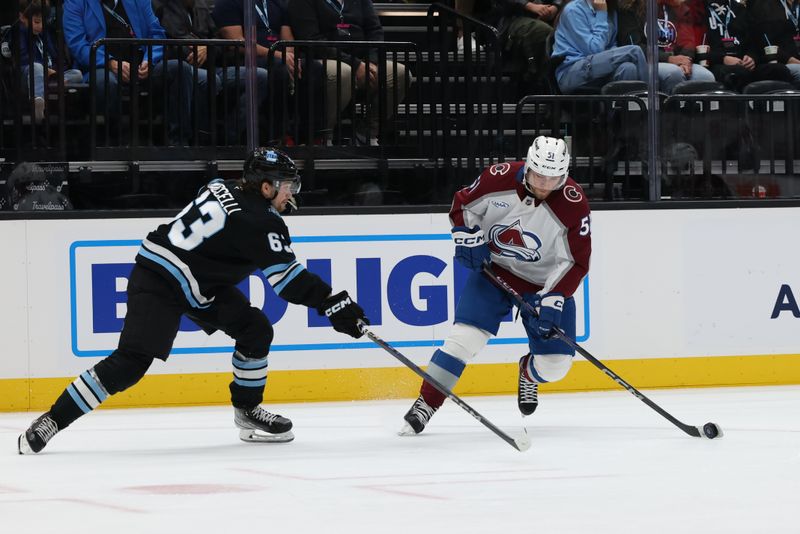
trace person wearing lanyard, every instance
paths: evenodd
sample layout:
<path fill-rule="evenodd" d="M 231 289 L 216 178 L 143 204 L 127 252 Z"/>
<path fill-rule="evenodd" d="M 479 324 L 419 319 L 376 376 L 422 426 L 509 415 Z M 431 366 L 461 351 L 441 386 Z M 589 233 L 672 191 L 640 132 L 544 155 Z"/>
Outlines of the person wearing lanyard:
<path fill-rule="evenodd" d="M 164 45 L 144 46 L 135 43 L 97 47 L 94 59 L 91 53 L 93 43 L 106 38 L 139 39 L 164 39 L 166 35 L 153 12 L 150 0 L 71 0 L 63 4 L 63 25 L 65 38 L 73 56 L 87 73 L 93 69 L 95 73 L 95 84 L 92 90 L 98 109 L 109 121 L 119 121 L 122 115 L 119 87 L 137 82 L 141 88 L 148 88 L 152 98 L 158 99 L 165 98 L 168 132 L 164 145 L 188 145 L 192 137 L 191 117 L 193 86 L 192 70 L 189 64 L 175 59 L 164 60 Z M 120 133 L 119 143 L 123 145 L 129 129 L 121 127 L 111 130 Z M 163 83 L 167 85 L 166 90 L 159 90 Z"/>
<path fill-rule="evenodd" d="M 362 144 L 377 145 L 381 126 L 387 125 L 396 105 L 404 99 L 407 84 L 406 67 L 400 62 L 389 60 L 385 61 L 385 83 L 379 84 L 378 54 L 375 48 L 368 50 L 342 47 L 317 49 L 318 56 L 328 58 L 324 62 L 326 78 L 327 125 L 333 129 L 356 91 L 365 90 L 369 113 L 367 123 L 356 125 L 355 138 Z M 292 28 L 299 40 L 331 41 L 368 41 L 379 42 L 384 40 L 384 32 L 371 0 L 289 0 L 288 10 Z M 383 98 L 385 115 L 380 118 L 377 112 Z M 386 88 L 384 94 L 379 94 L 378 88 L 382 85 Z M 355 85 L 350 81 L 355 70 Z M 393 53 L 387 50 L 387 57 L 393 58 Z"/>
<path fill-rule="evenodd" d="M 762 51 L 768 43 L 764 40 L 763 33 L 757 33 L 751 16 L 753 12 L 751 7 L 771 0 L 762 0 L 745 4 L 735 0 L 706 0 L 709 30 L 707 34 L 707 43 L 710 47 L 709 56 L 710 68 L 717 80 L 734 90 L 741 92 L 745 86 L 755 81 L 770 80 L 791 82 L 791 75 L 784 64 L 767 62 Z"/>
<path fill-rule="evenodd" d="M 767 38 L 770 44 L 778 47 L 777 62 L 784 65 L 789 71 L 794 85 L 800 89 L 800 0 L 760 0 L 748 4 L 749 17 L 753 28 L 753 34 L 762 38 L 765 46 Z"/>
<path fill-rule="evenodd" d="M 246 117 L 247 103 L 243 96 L 246 83 L 246 72 L 244 68 L 225 65 L 221 56 L 222 49 L 218 47 L 196 46 L 185 46 L 180 48 L 183 57 L 194 68 L 198 78 L 197 112 L 198 128 L 203 132 L 210 132 L 211 126 L 219 116 L 223 116 L 225 127 L 225 137 L 219 136 L 217 143 L 223 145 L 238 145 L 242 143 L 242 134 L 245 130 L 247 123 Z M 153 0 L 153 9 L 168 37 L 172 39 L 216 39 L 216 25 L 211 15 L 212 8 L 207 0 Z M 257 108 L 261 105 L 267 94 L 267 85 L 268 75 L 265 69 L 257 68 Z M 211 117 L 204 111 L 211 108 L 209 99 L 223 92 L 231 97 L 221 100 L 221 104 L 230 104 L 226 110 L 221 106 L 217 107 L 217 117 Z M 210 86 L 209 77 L 212 71 L 215 82 L 215 95 L 209 95 Z M 233 115 L 231 108 L 238 110 L 238 121 Z"/>
<path fill-rule="evenodd" d="M 56 39 L 52 27 L 44 28 L 43 17 L 44 9 L 41 0 L 20 0 L 19 4 L 18 25 L 16 29 L 19 37 L 16 42 L 19 46 L 20 69 L 21 77 L 25 86 L 30 83 L 31 71 L 33 72 L 33 89 L 32 93 L 34 109 L 34 118 L 37 123 L 43 121 L 45 108 L 45 79 L 63 72 L 64 81 L 65 85 L 82 83 L 83 75 L 79 69 L 65 69 L 64 61 L 60 62 L 55 45 Z"/>
<path fill-rule="evenodd" d="M 313 133 L 322 127 L 322 116 L 309 118 L 308 99 L 315 98 L 313 109 L 321 116 L 323 104 L 321 93 L 321 71 L 305 76 L 308 66 L 296 61 L 293 47 L 277 47 L 270 62 L 270 47 L 278 41 L 290 41 L 296 39 L 290 25 L 284 0 L 247 0 L 253 4 L 256 30 L 257 65 L 268 71 L 268 96 L 264 109 L 267 119 L 260 129 L 261 138 L 270 143 L 280 139 L 288 146 L 295 142 L 294 132 L 300 137 L 297 141 L 302 143 L 310 141 L 303 136 L 308 132 L 307 123 L 313 119 L 311 129 Z M 224 39 L 242 40 L 244 36 L 244 0 L 215 0 L 213 18 L 219 30 L 219 36 Z M 294 117 L 295 106 L 291 92 L 296 86 L 298 90 L 296 97 L 299 117 Z M 299 83 L 304 79 L 312 84 L 316 82 L 318 86 L 309 88 L 307 83 Z M 241 65 L 243 58 L 243 47 L 237 59 Z"/>

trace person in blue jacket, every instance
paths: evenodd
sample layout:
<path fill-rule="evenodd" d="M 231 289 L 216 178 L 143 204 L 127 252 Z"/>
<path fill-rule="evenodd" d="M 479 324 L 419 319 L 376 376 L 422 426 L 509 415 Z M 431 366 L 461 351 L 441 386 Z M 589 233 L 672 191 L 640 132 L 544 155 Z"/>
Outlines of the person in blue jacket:
<path fill-rule="evenodd" d="M 191 118 L 193 73 L 190 65 L 177 59 L 164 59 L 164 47 L 159 45 L 149 46 L 131 44 L 98 46 L 95 61 L 91 61 L 91 48 L 94 42 L 104 38 L 165 39 L 166 35 L 153 11 L 150 0 L 65 0 L 63 7 L 63 27 L 67 44 L 74 58 L 85 72 L 96 70 L 95 93 L 99 110 L 109 116 L 119 114 L 118 86 L 120 82 L 128 85 L 135 77 L 141 86 L 146 85 L 150 77 L 155 86 L 168 83 L 167 102 L 170 144 L 186 144 L 191 136 Z M 165 92 L 154 89 L 152 94 L 156 99 Z"/>
<path fill-rule="evenodd" d="M 30 88 L 31 77 L 33 81 L 33 90 L 28 92 L 33 96 L 35 122 L 41 122 L 44 116 L 45 102 L 45 81 L 56 75 L 63 75 L 65 85 L 82 83 L 83 77 L 81 70 L 70 68 L 67 59 L 58 55 L 55 36 L 52 25 L 45 27 L 43 19 L 47 5 L 40 0 L 19 0 L 18 26 L 15 30 L 19 37 L 15 41 L 18 45 L 20 71 L 23 85 Z"/>
<path fill-rule="evenodd" d="M 563 55 L 565 59 L 556 70 L 556 78 L 562 93 L 569 94 L 583 88 L 598 88 L 611 81 L 626 80 L 647 81 L 648 65 L 642 49 L 635 45 L 616 46 L 617 32 L 617 19 L 616 0 L 573 0 L 565 6 L 559 18 L 555 33 L 553 56 Z"/>

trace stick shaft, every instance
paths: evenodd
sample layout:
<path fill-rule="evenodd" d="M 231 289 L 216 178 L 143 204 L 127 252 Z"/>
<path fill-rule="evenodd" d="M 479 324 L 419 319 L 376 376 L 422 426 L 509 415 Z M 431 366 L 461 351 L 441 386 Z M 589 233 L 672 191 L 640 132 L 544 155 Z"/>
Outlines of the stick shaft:
<path fill-rule="evenodd" d="M 365 324 L 361 323 L 361 329 L 370 339 L 393 356 L 461 408 L 514 448 L 521 451 L 523 450 L 515 439 L 500 429 L 490 421 L 483 416 L 450 390 L 415 364 L 409 359 L 367 328 Z"/>
<path fill-rule="evenodd" d="M 573 348 L 586 359 L 615 382 L 686 433 L 694 437 L 704 437 L 697 427 L 685 424 L 670 414 L 626 381 L 574 341 L 559 328 L 554 328 L 554 336 L 562 340 Z M 485 274 L 499 287 L 507 292 L 517 303 L 518 307 L 523 308 L 532 315 L 538 316 L 536 310 L 512 287 L 504 280 L 494 273 L 490 266 L 485 265 L 483 269 Z"/>

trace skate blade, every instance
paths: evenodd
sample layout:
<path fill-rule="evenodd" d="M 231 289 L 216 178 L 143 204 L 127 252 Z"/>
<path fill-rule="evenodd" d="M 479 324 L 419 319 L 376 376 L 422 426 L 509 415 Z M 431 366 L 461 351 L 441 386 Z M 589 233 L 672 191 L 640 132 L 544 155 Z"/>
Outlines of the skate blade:
<path fill-rule="evenodd" d="M 270 434 L 257 431 L 253 429 L 241 429 L 239 433 L 239 437 L 242 441 L 249 442 L 276 443 L 290 442 L 290 441 L 294 440 L 294 434 L 290 431 L 277 434 Z"/>
<path fill-rule="evenodd" d="M 417 435 L 416 431 L 414 430 L 408 422 L 405 422 L 403 427 L 398 431 L 398 435 L 401 436 L 413 436 Z"/>
<path fill-rule="evenodd" d="M 35 454 L 35 452 L 31 449 L 27 440 L 24 433 L 18 437 L 18 454 L 23 455 Z"/>

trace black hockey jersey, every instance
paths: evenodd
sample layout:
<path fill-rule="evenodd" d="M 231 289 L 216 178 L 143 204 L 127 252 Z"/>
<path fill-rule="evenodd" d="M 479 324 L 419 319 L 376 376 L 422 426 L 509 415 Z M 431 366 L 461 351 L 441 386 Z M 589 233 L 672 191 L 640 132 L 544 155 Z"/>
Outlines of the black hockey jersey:
<path fill-rule="evenodd" d="M 205 309 L 213 303 L 215 294 L 220 287 L 235 285 L 257 270 L 261 270 L 276 293 L 287 301 L 317 308 L 332 290 L 329 285 L 298 262 L 292 250 L 288 229 L 282 218 L 267 200 L 257 192 L 244 191 L 235 182 L 218 179 L 211 182 L 201 190 L 197 198 L 180 212 L 171 222 L 161 225 L 144 239 L 136 258 L 138 264 L 159 273 L 171 282 L 192 308 Z"/>

